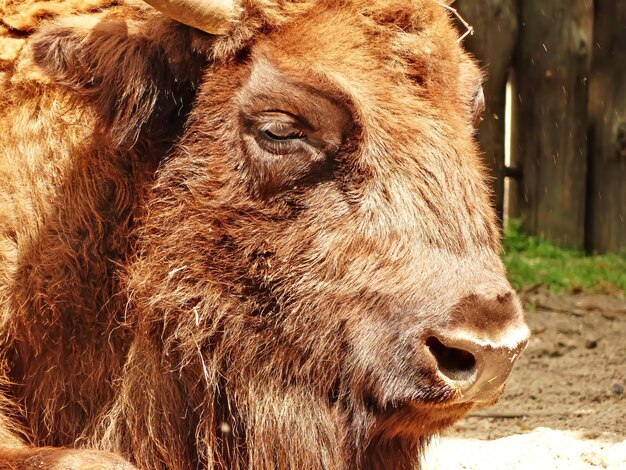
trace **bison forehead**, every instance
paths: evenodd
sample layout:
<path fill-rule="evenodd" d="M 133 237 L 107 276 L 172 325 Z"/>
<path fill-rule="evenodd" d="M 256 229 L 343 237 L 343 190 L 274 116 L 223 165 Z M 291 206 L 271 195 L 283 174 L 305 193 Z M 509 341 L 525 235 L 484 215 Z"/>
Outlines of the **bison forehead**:
<path fill-rule="evenodd" d="M 462 54 L 458 43 L 459 33 L 452 27 L 448 12 L 441 2 L 432 0 L 396 1 L 391 0 L 367 1 L 330 1 L 310 0 L 283 3 L 248 12 L 231 34 L 221 39 L 224 44 L 231 44 L 235 38 L 240 48 L 246 46 L 239 41 L 243 36 L 256 39 L 270 33 L 275 46 L 294 60 L 298 58 L 323 65 L 330 69 L 337 66 L 354 66 L 357 71 L 369 63 L 372 70 L 380 68 L 382 59 L 388 68 L 400 71 L 421 85 L 445 76 L 448 88 L 451 79 L 458 75 L 458 62 L 468 60 Z M 217 52 L 233 54 L 229 47 L 218 47 Z"/>
<path fill-rule="evenodd" d="M 466 117 L 473 114 L 474 101 L 482 79 L 479 69 L 458 43 L 459 33 L 452 26 L 447 10 L 434 0 L 408 2 L 378 1 L 370 2 L 304 2 L 297 5 L 309 4 L 310 8 L 296 13 L 284 19 L 280 27 L 270 28 L 268 34 L 256 34 L 252 49 L 257 57 L 262 56 L 286 73 L 319 83 L 320 77 L 328 79 L 323 88 L 330 88 L 330 83 L 336 84 L 359 109 L 361 116 L 367 120 L 378 120 L 371 128 L 388 128 L 397 142 L 402 140 L 402 129 L 406 130 L 407 136 L 415 136 L 413 125 L 431 126 L 436 122 L 449 124 L 460 129 L 447 129 L 451 134 L 466 133 L 469 122 Z M 373 139 L 384 140 L 373 135 Z M 409 118 L 411 126 L 406 125 Z"/>

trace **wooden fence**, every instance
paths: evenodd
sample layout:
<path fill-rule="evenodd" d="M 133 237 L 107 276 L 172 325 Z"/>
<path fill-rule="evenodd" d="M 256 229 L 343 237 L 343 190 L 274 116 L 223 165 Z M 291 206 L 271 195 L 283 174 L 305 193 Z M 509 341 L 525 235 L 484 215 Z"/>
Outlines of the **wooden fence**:
<path fill-rule="evenodd" d="M 522 227 L 528 233 L 541 235 L 558 244 L 598 252 L 618 252 L 626 249 L 626 0 L 459 0 L 453 5 L 475 29 L 475 34 L 465 39 L 466 47 L 480 60 L 488 75 L 484 89 L 487 102 L 485 117 L 480 129 L 479 138 L 494 180 L 497 210 L 500 214 L 522 219 Z M 507 82 L 512 86 L 510 105 L 510 162 L 505 165 L 505 118 L 507 109 L 506 90 Z M 510 187 L 505 199 L 505 179 Z"/>

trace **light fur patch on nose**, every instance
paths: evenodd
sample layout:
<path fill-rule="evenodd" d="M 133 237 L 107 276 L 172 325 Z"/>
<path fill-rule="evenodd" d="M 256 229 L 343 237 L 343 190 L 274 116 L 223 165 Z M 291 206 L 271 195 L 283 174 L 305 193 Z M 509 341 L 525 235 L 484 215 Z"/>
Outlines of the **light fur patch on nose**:
<path fill-rule="evenodd" d="M 504 348 L 513 351 L 525 348 L 530 336 L 530 331 L 527 325 L 522 324 L 517 327 L 500 331 L 489 332 L 472 329 L 463 330 L 455 332 L 455 337 L 464 342 L 471 342 L 482 348 L 500 349 Z"/>

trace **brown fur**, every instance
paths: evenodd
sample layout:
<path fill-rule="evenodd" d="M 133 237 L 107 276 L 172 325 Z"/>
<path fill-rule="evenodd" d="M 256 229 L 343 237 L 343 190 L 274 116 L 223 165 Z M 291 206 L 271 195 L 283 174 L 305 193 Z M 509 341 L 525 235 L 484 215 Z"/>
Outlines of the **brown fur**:
<path fill-rule="evenodd" d="M 0 369 L 2 373 L 0 468 L 19 468 L 20 458 L 40 458 L 50 468 L 64 468 L 54 450 L 43 452 L 38 446 L 61 446 L 115 452 L 142 468 L 306 469 L 412 468 L 429 437 L 466 414 L 472 406 L 448 404 L 455 393 L 437 380 L 430 364 L 415 350 L 427 331 L 456 323 L 468 298 L 494 298 L 510 290 L 498 256 L 499 238 L 472 132 L 473 106 L 481 75 L 461 48 L 445 10 L 432 0 L 304 0 L 296 2 L 248 0 L 243 18 L 226 37 L 211 37 L 161 17 L 138 2 L 116 5 L 84 15 L 70 15 L 74 2 L 57 19 L 6 34 L 27 44 L 3 64 L 0 81 Z M 310 160 L 307 154 L 270 158 L 240 136 L 246 112 L 269 103 L 294 114 L 307 113 L 332 135 L 323 160 Z M 488 314 L 494 328 L 519 320 L 519 307 Z M 69 456 L 86 469 L 94 457 L 87 451 Z"/>

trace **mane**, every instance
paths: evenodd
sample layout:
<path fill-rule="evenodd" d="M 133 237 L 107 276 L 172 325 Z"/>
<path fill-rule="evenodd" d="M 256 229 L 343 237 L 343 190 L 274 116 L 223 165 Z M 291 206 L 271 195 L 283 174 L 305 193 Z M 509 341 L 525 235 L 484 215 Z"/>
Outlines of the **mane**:
<path fill-rule="evenodd" d="M 25 48 L 31 37 L 45 24 L 56 19 L 76 15 L 86 14 L 101 18 L 118 18 L 131 19 L 140 15 L 142 11 L 151 8 L 142 2 L 133 0 L 127 0 L 123 2 L 112 0 L 0 0 L 0 90 L 9 86 L 26 83 L 46 83 L 50 81 L 32 65 Z"/>

